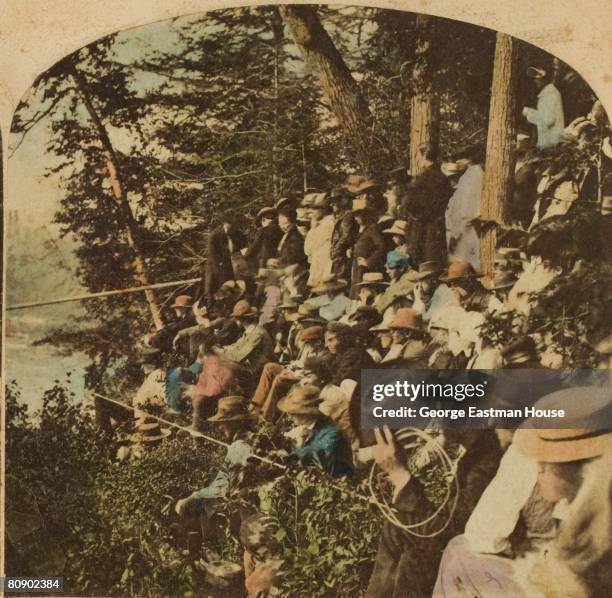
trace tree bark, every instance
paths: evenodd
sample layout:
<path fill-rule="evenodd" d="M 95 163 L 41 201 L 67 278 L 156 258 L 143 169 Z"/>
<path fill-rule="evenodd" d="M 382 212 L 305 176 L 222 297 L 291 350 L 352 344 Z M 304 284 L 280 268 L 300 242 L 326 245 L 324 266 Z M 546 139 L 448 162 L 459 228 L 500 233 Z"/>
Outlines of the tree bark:
<path fill-rule="evenodd" d="M 514 177 L 516 130 L 516 96 L 518 76 L 517 46 L 513 38 L 498 31 L 495 51 L 486 152 L 486 163 L 481 200 L 481 219 L 499 225 L 505 223 L 508 205 L 511 200 Z M 492 278 L 497 241 L 497 226 L 491 226 L 485 231 L 481 241 L 481 263 L 486 277 Z"/>
<path fill-rule="evenodd" d="M 353 158 L 366 174 L 374 174 L 376 158 L 373 146 L 373 120 L 367 104 L 360 91 L 356 82 L 327 32 L 323 27 L 319 19 L 315 8 L 308 5 L 279 5 L 279 11 L 305 61 L 316 75 L 322 92 L 327 99 L 331 109 L 353 151 Z"/>
<path fill-rule="evenodd" d="M 144 258 L 138 242 L 135 219 L 124 188 L 116 154 L 104 125 L 101 120 L 99 115 L 92 102 L 86 79 L 73 62 L 71 68 L 71 74 L 76 83 L 79 95 L 96 130 L 101 144 L 108 178 L 113 193 L 113 197 L 126 232 L 128 244 L 132 251 L 135 277 L 144 287 L 151 284 L 146 268 Z M 154 324 L 157 330 L 162 329 L 165 325 L 161 309 L 157 301 L 155 293 L 152 289 L 146 289 L 144 293 L 151 313 Z"/>
<path fill-rule="evenodd" d="M 429 145 L 437 152 L 439 144 L 439 99 L 434 87 L 435 67 L 432 56 L 432 30 L 433 22 L 431 16 L 418 14 L 416 18 L 416 32 L 417 36 L 415 52 L 415 61 L 412 73 L 412 92 L 410 102 L 410 171 L 413 176 L 420 173 L 423 169 L 423 164 L 418 152 L 419 145 Z"/>

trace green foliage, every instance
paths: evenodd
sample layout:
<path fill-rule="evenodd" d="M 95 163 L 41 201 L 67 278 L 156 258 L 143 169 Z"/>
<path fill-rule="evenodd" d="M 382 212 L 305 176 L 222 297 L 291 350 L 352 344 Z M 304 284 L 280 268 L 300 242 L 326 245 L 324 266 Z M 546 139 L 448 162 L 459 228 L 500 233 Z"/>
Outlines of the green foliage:
<path fill-rule="evenodd" d="M 329 479 L 316 472 L 304 470 L 279 479 L 275 484 L 260 491 L 261 511 L 271 519 L 275 528 L 275 538 L 280 544 L 280 558 L 284 559 L 282 589 L 284 595 L 295 597 L 328 596 L 359 596 L 365 589 L 376 550 L 382 519 L 381 515 L 369 502 L 355 498 L 355 487 L 348 481 L 335 480 L 331 484 Z"/>
<path fill-rule="evenodd" d="M 14 384 L 7 388 L 7 485 L 7 493 L 15 503 L 26 489 L 35 499 L 34 507 L 44 524 L 44 533 L 39 533 L 39 541 L 66 555 L 64 575 L 67 592 L 79 595 L 184 596 L 193 591 L 193 572 L 169 537 L 172 512 L 171 507 L 178 498 L 185 496 L 201 485 L 219 467 L 219 451 L 184 438 L 167 441 L 151 449 L 141 458 L 119 463 L 113 460 L 117 444 L 97 430 L 90 409 L 79 402 L 58 383 L 44 395 L 42 410 L 29 420 Z M 6 570 L 14 574 L 23 574 L 23 561 L 36 569 L 38 554 L 11 554 Z"/>

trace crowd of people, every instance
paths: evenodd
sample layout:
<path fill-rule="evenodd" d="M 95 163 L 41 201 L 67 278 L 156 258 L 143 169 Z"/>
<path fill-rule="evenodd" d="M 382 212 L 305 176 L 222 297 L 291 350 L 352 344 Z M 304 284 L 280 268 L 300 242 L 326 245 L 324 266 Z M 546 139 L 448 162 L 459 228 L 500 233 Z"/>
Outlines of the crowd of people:
<path fill-rule="evenodd" d="M 525 108 L 524 117 L 537 127 L 537 136 L 519 132 L 516 149 L 517 163 L 510 214 L 513 234 L 499 247 L 494 264 L 481 264 L 480 242 L 484 225 L 479 218 L 484 162 L 483 147 L 466 147 L 443 163 L 430 145 L 419 148 L 423 169 L 412 178 L 404 171 L 391 173 L 383 180 L 353 174 L 333 190 L 307 189 L 303 195 L 284 198 L 256 212 L 253 231 L 238 230 L 231 220 L 223 221 L 209 235 L 202 285 L 174 298 L 172 323 L 144 337 L 140 356 L 146 378 L 133 399 L 135 417 L 134 452 L 170 435 L 146 414 L 151 405 L 162 408 L 167 418 L 191 413 L 193 433 L 214 431 L 230 446 L 214 481 L 177 502 L 176 511 L 182 519 L 198 518 L 203 536 L 214 532 L 215 515 L 231 492 L 245 484 L 244 469 L 255 453 L 279 463 L 317 467 L 331 478 L 359 475 L 372 457 L 393 483 L 393 505 L 405 523 L 425 521 L 433 511 L 419 480 L 409 471 L 403 447 L 390 430 L 363 430 L 360 421 L 360 371 L 385 368 L 432 369 L 560 368 L 566 365 L 551 339 L 527 323 L 537 298 L 563 269 L 528 248 L 530 235 L 550 218 L 571 217 L 573 209 L 592 198 L 590 172 L 575 174 L 537 170 L 528 157 L 560 143 L 564 134 L 579 142 L 597 130 L 605 116 L 600 106 L 564 131 L 560 96 L 541 68 L 529 72 L 541 91 L 536 108 Z M 593 596 L 610 587 L 606 566 L 610 564 L 610 476 L 611 434 L 604 430 L 541 430 L 528 420 L 517 434 L 506 430 L 442 430 L 435 438 L 444 446 L 461 446 L 455 473 L 458 497 L 447 528 L 430 538 L 413 536 L 390 522 L 385 523 L 366 597 L 534 595 L 535 587 L 563 587 L 562 595 Z M 274 595 L 284 572 L 274 553 L 274 539 L 256 505 L 240 522 L 239 536 L 245 548 L 245 583 L 249 596 Z M 605 392 L 576 388 L 526 400 L 563 408 L 577 421 L 601 418 L 611 402 Z M 289 446 L 267 450 L 253 441 L 254 431 L 264 425 L 281 432 Z M 602 368 L 608 368 L 612 350 L 609 331 L 593 347 Z M 512 334 L 502 341 L 487 333 L 487 321 L 506 321 Z M 605 201 L 589 208 L 608 218 L 612 206 Z M 485 281 L 482 270 L 494 273 Z"/>

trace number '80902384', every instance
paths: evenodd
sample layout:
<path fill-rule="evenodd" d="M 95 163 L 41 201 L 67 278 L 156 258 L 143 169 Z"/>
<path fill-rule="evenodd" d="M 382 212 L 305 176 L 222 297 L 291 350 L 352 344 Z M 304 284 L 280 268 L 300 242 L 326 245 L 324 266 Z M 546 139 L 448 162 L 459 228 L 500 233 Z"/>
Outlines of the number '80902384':
<path fill-rule="evenodd" d="M 28 593 L 31 592 L 39 592 L 43 591 L 50 592 L 61 592 L 63 589 L 63 578 L 59 577 L 3 577 L 1 586 L 5 592 L 8 591 Z"/>

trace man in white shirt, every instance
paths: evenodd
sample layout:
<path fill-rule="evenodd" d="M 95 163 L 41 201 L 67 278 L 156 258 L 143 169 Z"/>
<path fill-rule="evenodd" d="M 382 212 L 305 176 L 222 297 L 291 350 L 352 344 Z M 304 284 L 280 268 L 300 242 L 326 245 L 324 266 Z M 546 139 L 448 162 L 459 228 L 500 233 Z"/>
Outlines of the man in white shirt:
<path fill-rule="evenodd" d="M 564 132 L 564 114 L 561 94 L 551 81 L 549 75 L 544 69 L 529 67 L 526 74 L 532 79 L 538 91 L 537 108 L 523 107 L 523 115 L 529 123 L 534 124 L 537 128 L 537 149 L 544 149 L 555 146 L 560 142 Z"/>

